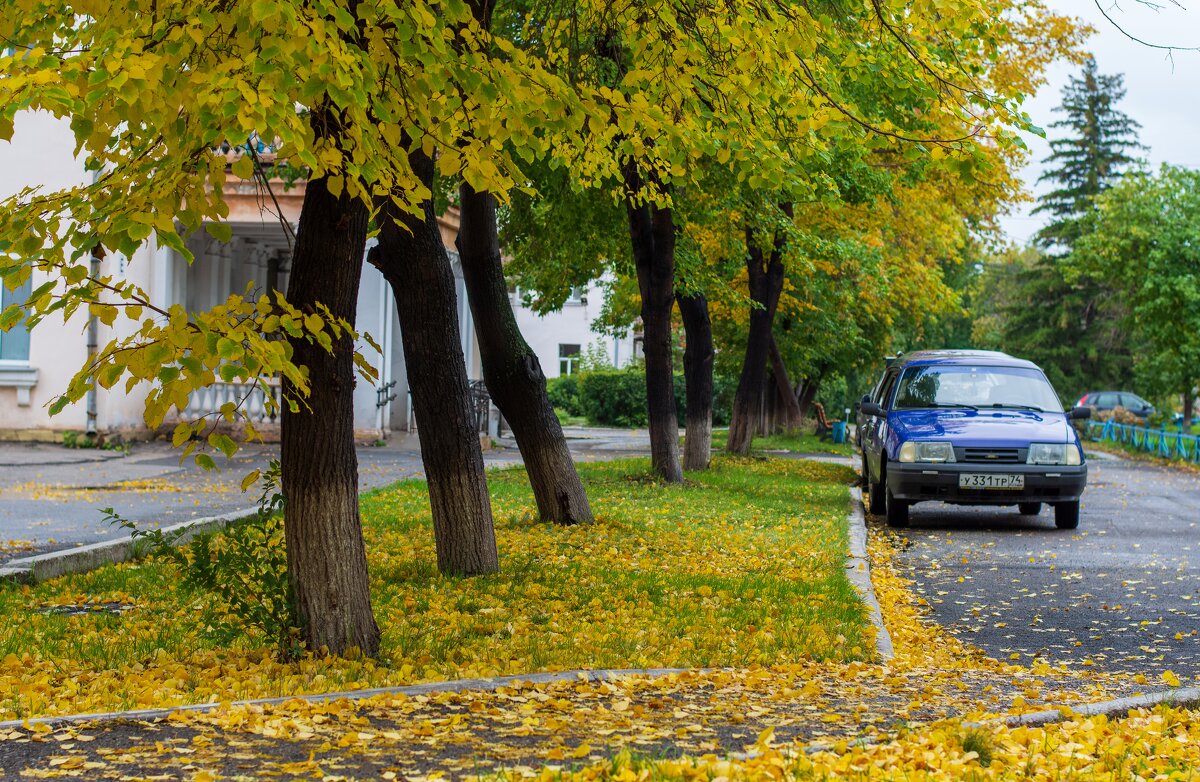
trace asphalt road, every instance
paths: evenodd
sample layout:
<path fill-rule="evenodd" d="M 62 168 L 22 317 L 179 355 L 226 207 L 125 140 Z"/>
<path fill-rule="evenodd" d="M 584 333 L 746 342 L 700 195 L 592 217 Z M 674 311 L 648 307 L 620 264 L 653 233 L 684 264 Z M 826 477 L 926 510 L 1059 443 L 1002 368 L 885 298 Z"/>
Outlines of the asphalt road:
<path fill-rule="evenodd" d="M 277 446 L 247 445 L 231 460 L 217 459 L 219 470 L 208 473 L 196 467 L 191 459 L 180 462 L 179 453 L 164 443 L 135 444 L 128 456 L 117 452 L 68 448 L 49 444 L 0 443 L 0 563 L 12 558 L 126 536 L 128 532 L 105 524 L 102 508 L 113 507 L 120 515 L 142 526 L 162 526 L 255 506 L 260 492 L 256 488 L 245 494 L 240 489 L 241 478 L 256 468 L 262 468 L 277 454 Z M 360 446 L 358 452 L 360 489 L 366 490 L 423 474 L 417 435 L 397 433 L 383 447 Z M 582 461 L 645 453 L 650 445 L 647 430 L 617 430 L 569 426 L 565 431 L 575 459 Z M 492 468 L 520 463 L 520 456 L 514 440 L 502 437 L 495 448 L 484 451 L 485 463 Z"/>
<path fill-rule="evenodd" d="M 1200 676 L 1200 474 L 1101 455 L 1089 460 L 1089 483 L 1082 500 L 1080 527 L 1073 531 L 1056 530 L 1051 509 L 1045 507 L 1038 517 L 1021 517 L 1015 508 L 995 509 L 928 504 L 913 506 L 899 565 L 932 607 L 934 621 L 996 658 L 1028 664 L 1037 659 L 1113 672 L 1145 673 L 1155 684 L 1168 669 L 1186 683 Z"/>

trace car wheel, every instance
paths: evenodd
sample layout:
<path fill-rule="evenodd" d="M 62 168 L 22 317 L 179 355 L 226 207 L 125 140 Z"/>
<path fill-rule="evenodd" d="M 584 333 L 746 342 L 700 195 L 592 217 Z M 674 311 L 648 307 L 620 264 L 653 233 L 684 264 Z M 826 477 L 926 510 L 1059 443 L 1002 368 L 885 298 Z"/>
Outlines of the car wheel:
<path fill-rule="evenodd" d="M 1059 503 L 1054 506 L 1055 524 L 1058 529 L 1074 529 L 1078 527 L 1079 519 L 1079 500 L 1065 503 Z"/>
<path fill-rule="evenodd" d="M 908 526 L 909 520 L 909 505 L 908 501 L 895 499 L 891 491 L 887 489 L 886 494 L 886 518 L 888 526 L 893 527 L 904 527 Z"/>
<path fill-rule="evenodd" d="M 877 482 L 871 480 L 870 472 L 864 461 L 864 473 L 866 477 L 868 490 L 868 510 L 871 514 L 878 515 L 885 514 L 886 506 L 885 494 L 886 488 L 882 479 Z"/>
<path fill-rule="evenodd" d="M 1019 514 L 1024 515 L 1035 516 L 1039 514 L 1041 510 L 1041 503 L 1037 502 L 1018 503 Z"/>

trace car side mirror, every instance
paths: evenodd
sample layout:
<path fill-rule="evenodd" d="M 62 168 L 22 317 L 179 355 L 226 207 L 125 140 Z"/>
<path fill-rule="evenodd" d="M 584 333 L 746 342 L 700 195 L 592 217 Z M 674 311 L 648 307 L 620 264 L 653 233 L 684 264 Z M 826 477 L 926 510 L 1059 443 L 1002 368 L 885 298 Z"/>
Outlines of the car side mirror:
<path fill-rule="evenodd" d="M 885 418 L 886 416 L 886 411 L 879 405 L 868 400 L 861 403 L 861 409 L 864 414 L 876 417 Z"/>
<path fill-rule="evenodd" d="M 1074 407 L 1068 415 L 1068 420 L 1077 420 L 1088 419 L 1092 417 L 1092 409 L 1089 407 Z"/>

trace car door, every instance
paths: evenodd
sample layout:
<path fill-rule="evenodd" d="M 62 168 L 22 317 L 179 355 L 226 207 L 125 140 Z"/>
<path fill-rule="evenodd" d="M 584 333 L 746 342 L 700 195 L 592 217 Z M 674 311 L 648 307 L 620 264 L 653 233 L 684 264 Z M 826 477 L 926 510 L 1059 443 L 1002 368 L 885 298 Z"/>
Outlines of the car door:
<path fill-rule="evenodd" d="M 861 405 L 856 405 L 856 417 L 855 421 L 856 425 L 856 443 L 861 451 L 865 452 L 864 445 L 865 441 L 865 435 L 869 430 L 870 424 L 874 418 L 862 412 Z M 876 384 L 866 396 L 869 400 L 873 401 L 877 398 L 887 377 L 886 370 L 880 377 Z"/>
<path fill-rule="evenodd" d="M 873 477 L 881 475 L 881 468 L 883 445 L 883 439 L 886 432 L 886 419 L 867 415 L 866 420 L 866 431 L 862 438 L 863 456 L 864 462 L 869 464 L 870 473 Z M 886 409 L 888 400 L 890 401 L 899 370 L 892 369 L 887 372 L 883 380 L 877 389 L 872 401 Z"/>
<path fill-rule="evenodd" d="M 1118 404 L 1118 394 L 1111 392 L 1097 394 L 1095 401 L 1090 403 L 1100 411 L 1108 411 L 1114 409 Z"/>
<path fill-rule="evenodd" d="M 1153 410 L 1153 406 L 1148 402 L 1135 394 L 1123 393 L 1120 395 L 1121 401 L 1121 406 L 1141 417 L 1147 417 Z"/>

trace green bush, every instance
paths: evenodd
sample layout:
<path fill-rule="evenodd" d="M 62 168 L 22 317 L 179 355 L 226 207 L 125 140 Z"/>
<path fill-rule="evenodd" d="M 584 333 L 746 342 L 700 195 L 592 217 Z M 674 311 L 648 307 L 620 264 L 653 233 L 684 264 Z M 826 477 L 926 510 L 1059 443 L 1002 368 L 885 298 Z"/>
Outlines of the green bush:
<path fill-rule="evenodd" d="M 579 394 L 578 375 L 568 375 L 548 380 L 547 389 L 549 401 L 556 410 L 573 417 L 584 415 Z"/>
<path fill-rule="evenodd" d="M 592 424 L 622 427 L 636 427 L 645 426 L 647 421 L 645 380 L 643 371 L 593 371 L 579 376 L 578 390 L 581 412 Z"/>
<path fill-rule="evenodd" d="M 620 370 L 594 370 L 548 380 L 547 387 L 549 399 L 560 416 L 585 417 L 594 425 L 622 427 L 643 427 L 647 425 L 647 409 L 644 366 L 636 365 Z M 714 376 L 713 426 L 728 426 L 737 382 L 736 378 Z M 686 386 L 684 376 L 678 373 L 673 378 L 680 427 L 685 423 L 686 399 Z"/>

